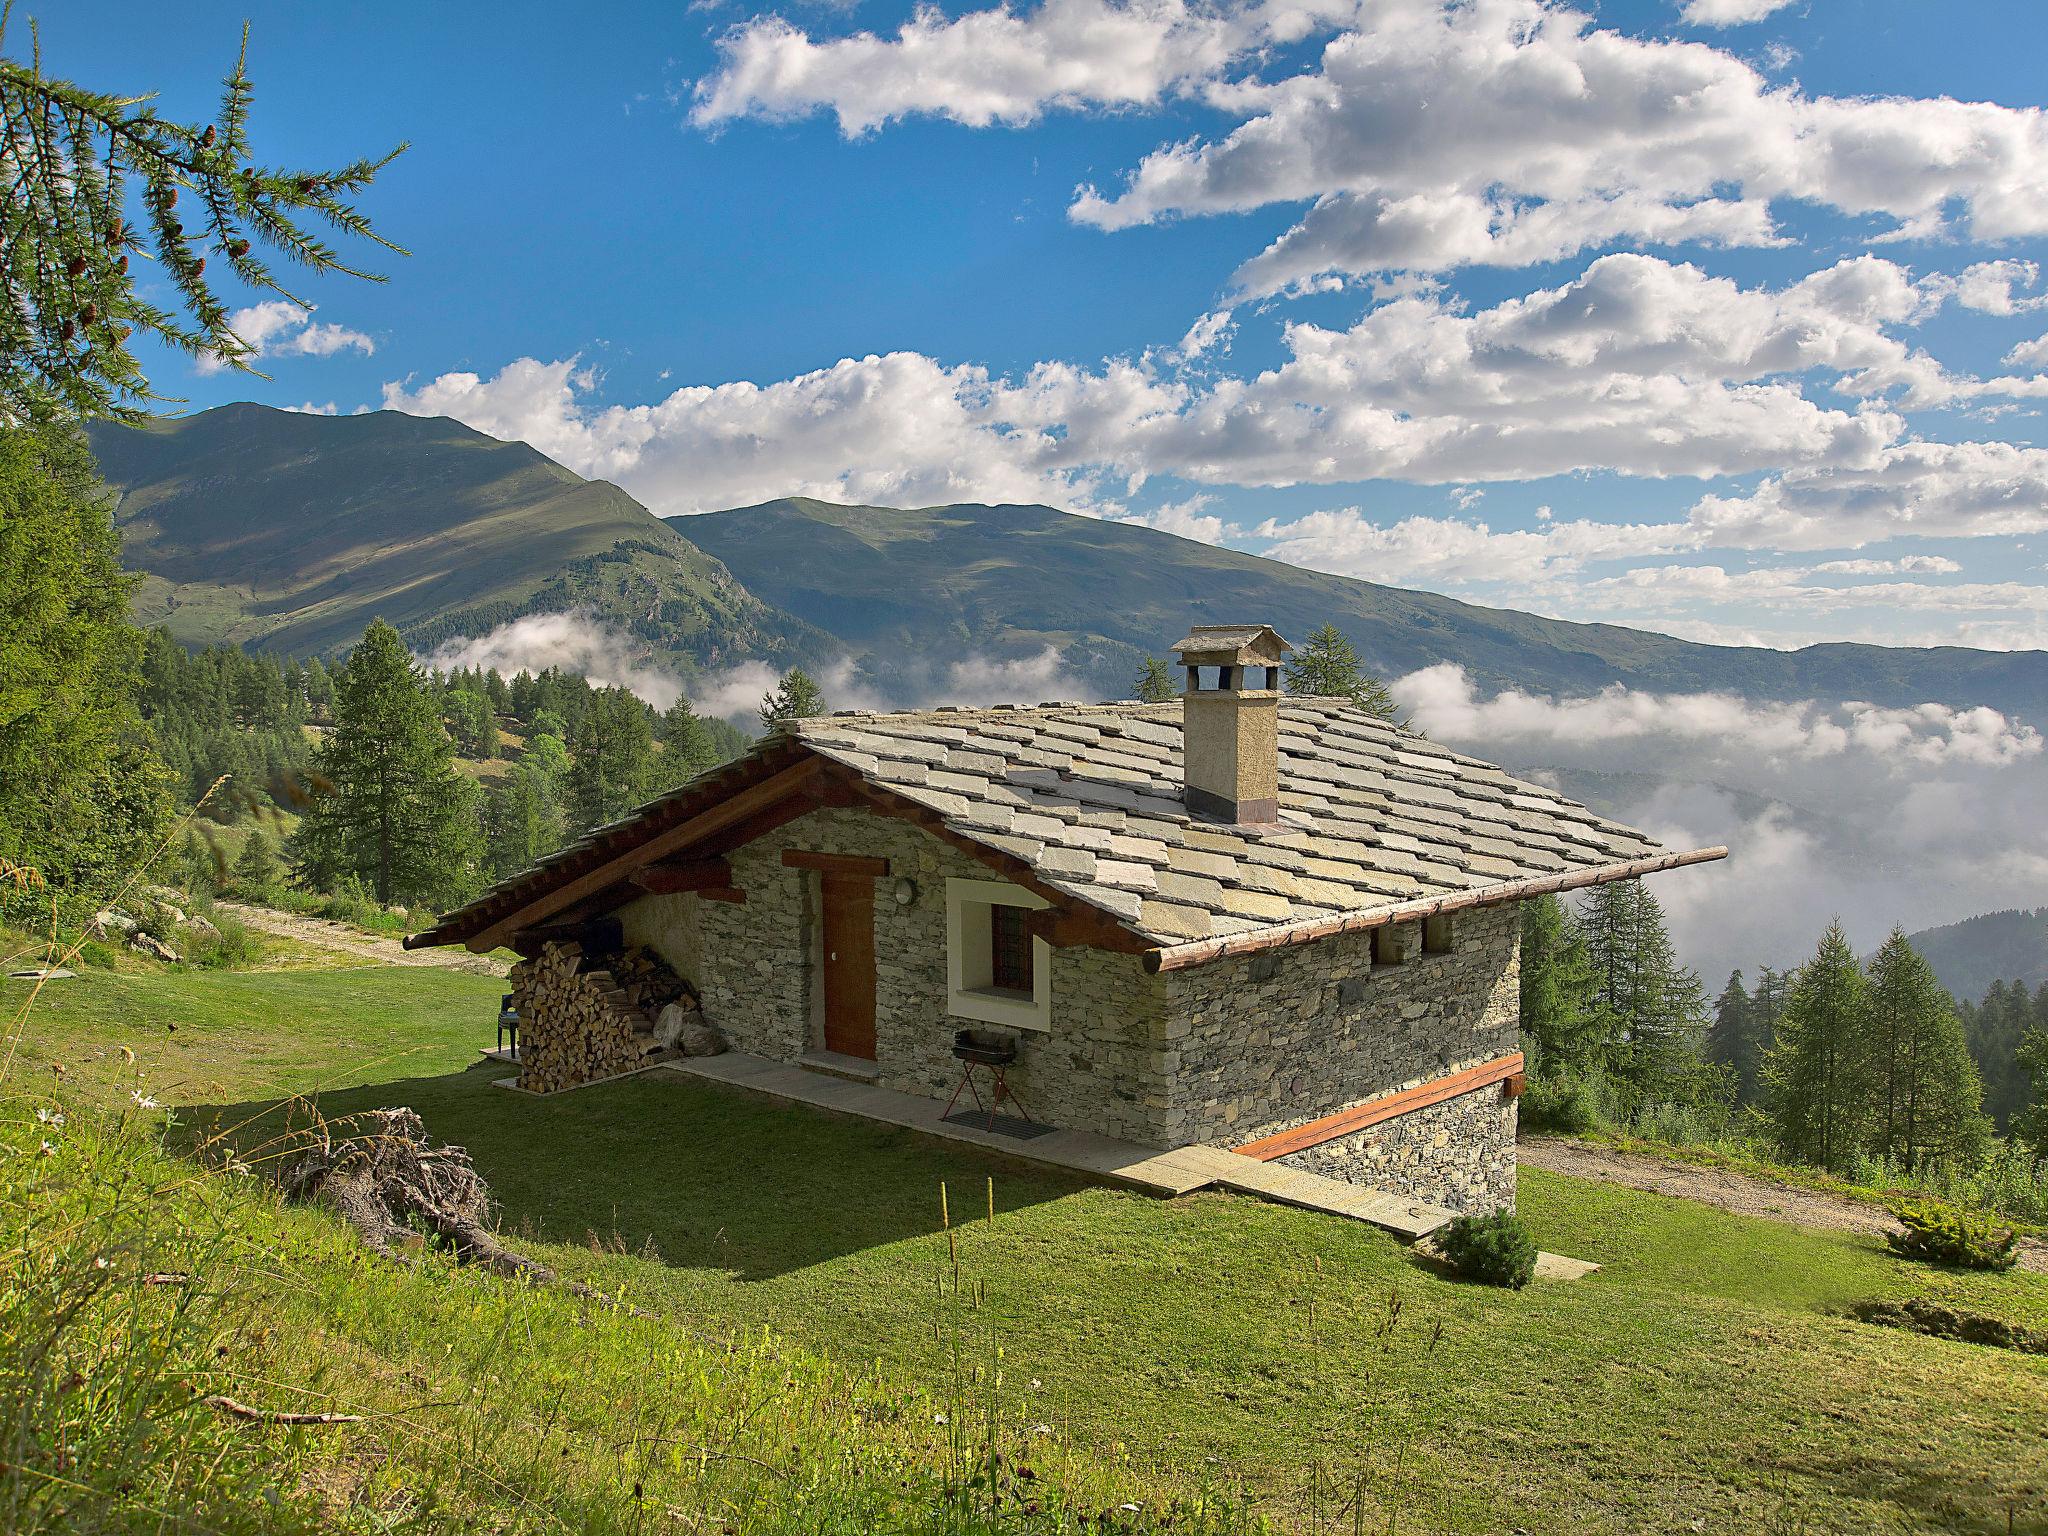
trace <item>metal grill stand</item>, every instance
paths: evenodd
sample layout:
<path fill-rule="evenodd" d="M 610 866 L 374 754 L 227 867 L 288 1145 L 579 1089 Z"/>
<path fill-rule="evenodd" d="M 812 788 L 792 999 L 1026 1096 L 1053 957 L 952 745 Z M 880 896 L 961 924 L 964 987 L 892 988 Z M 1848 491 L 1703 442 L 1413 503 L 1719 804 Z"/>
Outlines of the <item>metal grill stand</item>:
<path fill-rule="evenodd" d="M 976 1113 L 985 1113 L 987 1130 L 994 1133 L 1001 1103 L 1009 1101 L 1027 1124 L 1036 1125 L 1027 1109 L 1007 1083 L 1007 1068 L 1017 1060 L 1018 1042 L 1015 1036 L 995 1032 L 964 1029 L 956 1032 L 952 1053 L 963 1065 L 962 1076 L 946 1106 L 942 1119 L 951 1118 L 962 1090 L 972 1095 Z M 984 1108 L 976 1077 L 977 1069 L 987 1072 L 991 1080 L 991 1097 Z"/>

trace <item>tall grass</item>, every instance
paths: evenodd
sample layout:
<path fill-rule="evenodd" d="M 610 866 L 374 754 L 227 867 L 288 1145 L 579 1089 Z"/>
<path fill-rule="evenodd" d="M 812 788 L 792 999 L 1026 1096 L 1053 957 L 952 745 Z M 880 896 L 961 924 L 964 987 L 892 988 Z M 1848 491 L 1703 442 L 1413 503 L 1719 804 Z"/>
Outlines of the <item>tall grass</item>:
<path fill-rule="evenodd" d="M 1092 1532 L 1257 1536 L 1271 1528 L 1239 1493 L 1160 1486 L 1133 1468 L 1066 1444 L 1004 1373 L 1000 1315 L 972 1267 L 973 1240 L 944 1213 L 945 1257 L 934 1279 L 952 1369 L 929 1389 L 842 1367 L 764 1333 L 716 1338 L 641 1312 L 464 1268 L 424 1239 L 397 1264 L 370 1255 L 331 1214 L 284 1204 L 254 1148 L 208 1167 L 167 1150 L 168 1120 L 126 1050 L 27 1089 L 0 1064 L 0 1531 L 27 1536 L 58 1532 L 572 1531 L 622 1535 L 655 1532 L 1056 1536 Z M 10 1023 L 9 1052 L 29 1026 L 33 993 Z"/>

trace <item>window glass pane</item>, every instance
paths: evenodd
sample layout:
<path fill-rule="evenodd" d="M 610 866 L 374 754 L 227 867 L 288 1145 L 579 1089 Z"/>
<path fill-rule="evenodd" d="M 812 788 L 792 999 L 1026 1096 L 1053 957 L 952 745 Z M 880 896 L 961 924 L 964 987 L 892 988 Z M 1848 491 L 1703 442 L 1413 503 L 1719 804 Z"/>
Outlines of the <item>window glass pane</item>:
<path fill-rule="evenodd" d="M 991 978 L 994 988 L 1030 993 L 1034 988 L 1032 939 L 1027 927 L 1028 911 L 1020 907 L 997 905 L 990 908 Z"/>

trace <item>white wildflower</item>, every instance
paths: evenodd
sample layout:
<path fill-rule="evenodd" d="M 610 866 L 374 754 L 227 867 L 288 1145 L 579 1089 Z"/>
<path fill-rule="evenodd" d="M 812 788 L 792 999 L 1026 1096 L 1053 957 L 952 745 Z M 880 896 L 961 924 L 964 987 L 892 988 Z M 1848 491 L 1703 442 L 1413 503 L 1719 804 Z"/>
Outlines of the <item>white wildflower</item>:
<path fill-rule="evenodd" d="M 159 1102 L 151 1096 L 138 1089 L 131 1092 L 131 1098 L 137 1107 L 148 1110 L 160 1107 Z"/>

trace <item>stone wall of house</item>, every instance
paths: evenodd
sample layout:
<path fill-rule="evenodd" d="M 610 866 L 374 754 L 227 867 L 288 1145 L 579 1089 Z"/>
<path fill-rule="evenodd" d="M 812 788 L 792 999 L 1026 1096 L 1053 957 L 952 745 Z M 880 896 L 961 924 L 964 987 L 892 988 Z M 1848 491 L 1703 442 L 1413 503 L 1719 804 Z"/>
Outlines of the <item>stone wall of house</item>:
<path fill-rule="evenodd" d="M 1343 935 L 1165 974 L 1172 1095 L 1167 1117 L 1170 1141 L 1239 1145 L 1513 1052 L 1518 1046 L 1519 908 L 1509 905 L 1456 914 L 1450 921 L 1450 951 L 1424 954 L 1420 923 L 1391 930 L 1399 963 L 1375 965 L 1372 934 Z M 1460 1210 L 1488 1210 L 1512 1205 L 1514 1106 L 1495 1085 L 1288 1158 L 1288 1164 L 1400 1191 Z"/>
<path fill-rule="evenodd" d="M 706 1016 L 738 1051 L 789 1061 L 820 1047 L 822 1010 L 815 953 L 818 896 L 815 875 L 781 864 L 782 852 L 792 849 L 887 858 L 892 872 L 875 883 L 877 1078 L 882 1086 L 944 1100 L 960 1080 L 960 1065 L 951 1054 L 954 1031 L 971 1023 L 948 1013 L 946 880 L 998 878 L 990 868 L 908 822 L 856 809 L 816 810 L 728 855 L 735 886 L 747 894 L 743 905 L 691 896 L 641 897 L 620 912 L 627 939 L 655 949 L 698 987 Z M 1163 1146 L 1163 1119 L 1170 1100 L 1163 987 L 1134 956 L 1073 947 L 1052 952 L 1050 1029 L 1026 1033 L 1009 1081 L 1027 1109 L 1047 1123 Z M 894 899 L 894 882 L 904 876 L 915 882 L 916 899 L 905 906 Z"/>

